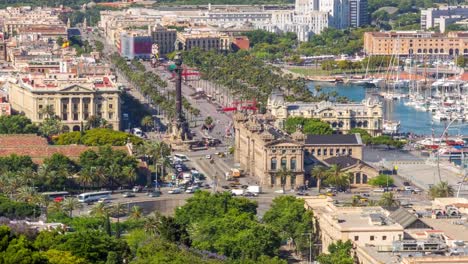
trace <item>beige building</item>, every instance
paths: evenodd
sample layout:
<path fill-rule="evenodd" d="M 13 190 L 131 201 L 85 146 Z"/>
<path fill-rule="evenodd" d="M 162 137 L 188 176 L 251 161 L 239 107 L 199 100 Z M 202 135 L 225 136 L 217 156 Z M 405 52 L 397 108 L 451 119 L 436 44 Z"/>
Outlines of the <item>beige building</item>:
<path fill-rule="evenodd" d="M 346 241 L 351 240 L 355 245 L 360 246 L 372 245 L 376 247 L 383 246 L 391 247 L 393 242 L 404 239 L 404 230 L 403 226 L 391 220 L 388 216 L 388 212 L 380 207 L 338 207 L 334 205 L 331 199 L 310 198 L 305 200 L 307 208 L 313 211 L 315 220 L 320 227 L 321 247 L 323 253 L 328 253 L 328 246 L 338 240 Z"/>
<path fill-rule="evenodd" d="M 153 43 L 157 44 L 159 48 L 159 54 L 157 55 L 164 55 L 173 52 L 175 48 L 175 44 L 177 36 L 177 31 L 174 29 L 169 29 L 159 24 L 158 24 L 149 30 L 153 41 Z"/>
<path fill-rule="evenodd" d="M 86 123 L 90 116 L 96 116 L 101 117 L 107 121 L 115 130 L 119 130 L 120 112 L 119 90 L 109 76 L 90 78 L 81 78 L 72 73 L 48 73 L 44 75 L 41 74 L 24 76 L 20 78 L 15 82 L 9 82 L 9 98 L 13 110 L 17 112 L 23 113 L 35 123 L 41 123 L 46 117 L 42 110 L 49 106 L 54 110 L 56 116 L 60 118 L 64 126 L 64 131 L 80 131 Z"/>
<path fill-rule="evenodd" d="M 239 112 L 234 116 L 235 142 L 235 161 L 239 163 L 245 174 L 258 180 L 258 184 L 265 186 L 280 187 L 281 183 L 278 174 L 283 168 L 293 173 L 286 181 L 286 187 L 297 187 L 305 184 L 305 175 L 312 169 L 310 165 L 322 163 L 326 166 L 336 164 L 352 174 L 351 184 L 359 186 L 367 183 L 368 180 L 378 175 L 378 171 L 371 166 L 361 161 L 363 154 L 362 150 L 363 144 L 359 135 L 305 135 L 298 131 L 289 136 L 273 126 L 273 117 L 268 115 L 262 116 L 253 116 L 249 118 L 244 114 Z"/>
<path fill-rule="evenodd" d="M 412 54 L 425 55 L 449 55 L 454 56 L 461 55 L 468 56 L 468 32 L 450 32 L 446 34 L 430 32 L 410 31 L 394 31 L 390 32 L 366 32 L 364 35 L 364 50 L 367 55 L 387 55 L 398 54 L 404 56 L 408 56 Z"/>
<path fill-rule="evenodd" d="M 369 98 L 360 103 L 350 103 L 342 104 L 323 101 L 315 103 L 295 102 L 285 102 L 283 94 L 275 93 L 270 96 L 266 107 L 277 120 L 279 127 L 289 117 L 293 117 L 316 118 L 328 123 L 336 132 L 346 134 L 350 129 L 359 128 L 366 130 L 371 136 L 376 136 L 382 134 L 383 124 L 383 108 L 381 103 L 375 98 Z"/>
<path fill-rule="evenodd" d="M 182 50 L 187 51 L 195 48 L 199 48 L 206 51 L 208 50 L 225 51 L 229 50 L 231 42 L 230 43 L 230 38 L 228 35 L 215 32 L 201 31 L 193 30 L 189 32 L 177 32 L 177 36 L 175 44 L 175 50 Z"/>

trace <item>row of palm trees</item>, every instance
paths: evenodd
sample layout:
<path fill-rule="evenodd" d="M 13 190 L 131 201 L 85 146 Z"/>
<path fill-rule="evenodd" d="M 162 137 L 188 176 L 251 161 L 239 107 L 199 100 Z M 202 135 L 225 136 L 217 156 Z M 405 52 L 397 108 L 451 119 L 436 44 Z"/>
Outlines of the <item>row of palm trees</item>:
<path fill-rule="evenodd" d="M 175 91 L 168 91 L 167 89 L 168 85 L 166 81 L 162 80 L 158 75 L 152 72 L 143 70 L 146 69 L 142 63 L 135 60 L 131 62 L 132 67 L 127 64 L 126 60 L 121 57 L 117 54 L 113 54 L 110 59 L 114 64 L 127 78 L 143 95 L 150 98 L 154 104 L 158 105 L 166 118 L 170 120 L 174 118 L 176 114 L 175 103 Z M 186 113 L 192 117 L 200 115 L 200 110 L 194 107 L 183 97 L 183 107 Z"/>
<path fill-rule="evenodd" d="M 350 172 L 343 171 L 341 167 L 337 165 L 333 165 L 329 168 L 319 165 L 313 167 L 311 172 L 311 176 L 315 178 L 317 182 L 317 189 L 320 194 L 321 185 L 323 181 L 324 182 L 329 185 L 334 186 L 338 188 L 344 188 L 349 187 L 352 176 Z"/>
<path fill-rule="evenodd" d="M 272 92 L 278 89 L 282 90 L 290 100 L 317 101 L 309 91 L 304 80 L 298 79 L 294 79 L 291 74 L 284 74 L 280 68 L 269 64 L 265 64 L 262 60 L 243 52 L 239 52 L 226 55 L 211 51 L 209 52 L 198 49 L 193 49 L 184 53 L 184 59 L 185 63 L 196 68 L 200 71 L 202 78 L 223 86 L 228 88 L 229 92 L 236 98 L 250 100 L 254 98 L 261 103 L 265 103 Z"/>

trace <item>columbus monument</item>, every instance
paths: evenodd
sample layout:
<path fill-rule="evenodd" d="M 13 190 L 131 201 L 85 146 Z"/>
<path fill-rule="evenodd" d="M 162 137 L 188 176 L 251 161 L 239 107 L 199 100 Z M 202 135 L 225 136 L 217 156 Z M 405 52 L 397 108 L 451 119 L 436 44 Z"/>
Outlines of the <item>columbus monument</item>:
<path fill-rule="evenodd" d="M 182 58 L 180 53 L 177 53 L 174 58 L 175 64 L 175 78 L 176 100 L 176 113 L 172 123 L 171 138 L 174 143 L 181 143 L 184 141 L 191 140 L 192 138 L 189 127 L 188 123 L 185 118 L 182 108 L 182 75 L 183 71 L 182 64 Z"/>

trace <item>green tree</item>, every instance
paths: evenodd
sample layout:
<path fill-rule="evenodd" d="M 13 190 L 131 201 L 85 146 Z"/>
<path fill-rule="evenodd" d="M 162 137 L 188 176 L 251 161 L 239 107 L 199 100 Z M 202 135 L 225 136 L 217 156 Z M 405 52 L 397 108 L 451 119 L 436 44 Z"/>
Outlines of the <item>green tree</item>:
<path fill-rule="evenodd" d="M 466 60 L 464 56 L 458 56 L 456 59 L 456 65 L 460 67 L 465 67 L 466 65 Z"/>
<path fill-rule="evenodd" d="M 327 168 L 323 167 L 325 166 L 318 165 L 316 166 L 314 166 L 311 172 L 312 177 L 314 177 L 317 181 L 317 189 L 318 193 L 320 193 L 321 183 L 327 176 Z"/>
<path fill-rule="evenodd" d="M 0 134 L 26 134 L 35 133 L 39 130 L 38 129 L 34 124 L 32 124 L 31 120 L 26 117 L 22 115 L 12 115 L 8 116 L 2 115 L 4 116 L 0 116 Z"/>
<path fill-rule="evenodd" d="M 313 233 L 312 212 L 305 209 L 303 199 L 297 199 L 292 196 L 282 196 L 274 199 L 270 209 L 264 214 L 263 220 L 266 224 L 270 225 L 279 235 L 280 233 L 282 240 L 291 239 L 296 246 L 299 252 L 303 252 L 308 249 L 309 242 L 306 236 L 303 236 L 307 233 Z"/>
<path fill-rule="evenodd" d="M 369 180 L 368 183 L 369 185 L 382 187 L 387 186 L 392 186 L 394 182 L 394 179 L 389 175 L 380 174 L 380 175 Z"/>
<path fill-rule="evenodd" d="M 84 264 L 88 263 L 85 260 L 85 259 L 74 256 L 71 252 L 67 251 L 61 251 L 53 249 L 51 249 L 44 252 L 41 254 L 46 257 L 48 261 L 49 264 Z"/>
<path fill-rule="evenodd" d="M 73 198 L 67 197 L 69 198 L 65 198 L 62 203 L 63 203 L 63 207 L 64 211 L 68 212 L 70 217 L 74 216 L 73 215 L 73 211 L 82 207 L 82 205 L 78 200 L 77 198 Z"/>
<path fill-rule="evenodd" d="M 333 165 L 327 170 L 326 174 L 327 174 L 325 181 L 326 184 L 339 188 L 346 188 L 348 187 L 350 183 L 351 175 L 349 172 L 345 172 L 337 165 Z"/>
<path fill-rule="evenodd" d="M 46 137 L 50 137 L 54 135 L 57 135 L 62 132 L 62 128 L 63 126 L 59 119 L 53 118 L 47 118 L 40 124 L 39 129 L 39 131 L 42 135 Z"/>
<path fill-rule="evenodd" d="M 454 191 L 453 187 L 449 185 L 447 181 L 442 181 L 437 184 L 433 185 L 429 190 L 429 194 L 434 200 L 434 198 L 443 197 L 451 197 L 454 195 Z"/>
<path fill-rule="evenodd" d="M 205 118 L 205 125 L 210 126 L 213 124 L 213 118 L 210 116 L 209 116 Z"/>
<path fill-rule="evenodd" d="M 354 263 L 354 259 L 351 255 L 351 251 L 353 247 L 353 246 L 350 240 L 343 242 L 342 240 L 338 240 L 336 243 L 332 243 L 328 248 L 329 254 L 320 254 L 317 258 L 318 261 L 322 264 L 352 264 Z"/>
<path fill-rule="evenodd" d="M 384 207 L 388 207 L 399 206 L 399 203 L 395 198 L 392 192 L 387 192 L 383 194 L 382 195 L 379 201 L 379 205 Z"/>
<path fill-rule="evenodd" d="M 146 129 L 144 130 L 147 130 L 153 126 L 154 124 L 154 122 L 152 116 L 148 115 L 149 116 L 145 116 L 141 121 L 141 125 Z"/>
<path fill-rule="evenodd" d="M 362 140 L 365 145 L 372 143 L 372 137 L 366 130 L 359 128 L 353 128 L 347 133 L 352 134 L 360 134 Z"/>

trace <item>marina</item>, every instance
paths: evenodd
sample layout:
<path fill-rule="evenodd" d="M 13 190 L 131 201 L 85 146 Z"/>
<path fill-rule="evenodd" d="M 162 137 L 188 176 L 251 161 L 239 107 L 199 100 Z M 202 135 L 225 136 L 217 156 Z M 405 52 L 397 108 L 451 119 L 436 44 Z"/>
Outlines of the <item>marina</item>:
<path fill-rule="evenodd" d="M 440 89 L 432 88 L 434 97 L 430 99 L 428 91 L 416 93 L 412 90 L 410 94 L 410 88 L 398 88 L 398 94 L 405 96 L 399 96 L 399 99 L 393 98 L 381 98 L 384 109 L 384 119 L 394 122 L 399 122 L 399 132 L 404 133 L 411 133 L 417 135 L 422 135 L 440 137 L 444 130 L 454 118 L 458 119 L 448 129 L 448 135 L 468 135 L 468 125 L 466 113 L 468 113 L 468 104 L 466 105 L 464 100 L 460 100 L 463 96 L 463 91 L 454 93 L 460 97 L 446 96 L 442 100 Z M 351 101 L 360 102 L 368 96 L 381 94 L 381 89 L 367 87 L 356 83 L 350 84 L 337 83 L 333 84 L 321 82 L 309 82 L 309 88 L 312 92 L 316 92 L 316 87 L 319 86 L 321 91 L 326 92 L 331 92 L 335 91 L 341 96 L 345 96 Z M 455 87 L 466 88 L 459 85 Z M 452 95 L 448 93 L 445 95 Z"/>

